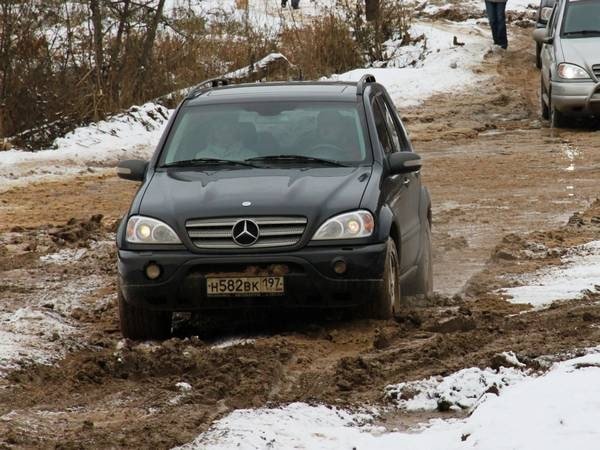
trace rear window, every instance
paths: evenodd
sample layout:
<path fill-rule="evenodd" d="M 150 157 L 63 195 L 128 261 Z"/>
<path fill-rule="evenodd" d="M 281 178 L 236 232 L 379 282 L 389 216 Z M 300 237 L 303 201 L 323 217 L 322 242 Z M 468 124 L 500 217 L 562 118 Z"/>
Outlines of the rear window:
<path fill-rule="evenodd" d="M 241 161 L 252 158 L 269 156 L 296 155 L 333 160 L 349 164 L 358 164 L 369 159 L 365 138 L 362 115 L 354 103 L 334 102 L 268 102 L 209 105 L 183 107 L 179 114 L 161 156 L 160 164 L 170 164 L 186 160 L 201 158 L 214 158 Z"/>
<path fill-rule="evenodd" d="M 600 36 L 600 0 L 572 0 L 567 3 L 563 21 L 562 36 L 569 38 L 596 37 Z"/>

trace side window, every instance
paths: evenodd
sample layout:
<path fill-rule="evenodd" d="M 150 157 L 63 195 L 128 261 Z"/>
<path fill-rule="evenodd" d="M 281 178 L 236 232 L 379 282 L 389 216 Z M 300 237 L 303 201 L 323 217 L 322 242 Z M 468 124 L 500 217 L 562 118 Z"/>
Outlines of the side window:
<path fill-rule="evenodd" d="M 375 98 L 371 103 L 378 137 L 380 141 L 385 153 L 387 154 L 395 152 L 392 142 L 387 129 L 385 116 L 378 102 Z"/>
<path fill-rule="evenodd" d="M 386 121 L 391 134 L 392 140 L 395 147 L 398 151 L 406 151 L 410 149 L 406 135 L 404 130 L 402 127 L 394 117 L 393 107 L 389 104 L 387 100 L 382 97 L 380 100 L 383 108 L 385 109 L 386 115 Z"/>
<path fill-rule="evenodd" d="M 549 19 L 546 32 L 547 36 L 553 36 L 554 34 L 554 30 L 557 22 L 556 18 L 558 15 L 558 1 L 557 1 L 553 9 L 550 19 Z"/>

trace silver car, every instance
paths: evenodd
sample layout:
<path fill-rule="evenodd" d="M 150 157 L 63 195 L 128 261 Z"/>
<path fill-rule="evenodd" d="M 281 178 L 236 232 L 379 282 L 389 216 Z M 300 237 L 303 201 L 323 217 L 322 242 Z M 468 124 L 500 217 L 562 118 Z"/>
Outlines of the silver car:
<path fill-rule="evenodd" d="M 561 0 L 556 3 L 546 28 L 534 30 L 533 36 L 536 41 L 542 44 L 541 59 L 541 96 L 542 116 L 550 121 L 552 126 L 558 127 L 563 126 L 567 116 L 593 116 L 600 117 L 600 0 Z"/>

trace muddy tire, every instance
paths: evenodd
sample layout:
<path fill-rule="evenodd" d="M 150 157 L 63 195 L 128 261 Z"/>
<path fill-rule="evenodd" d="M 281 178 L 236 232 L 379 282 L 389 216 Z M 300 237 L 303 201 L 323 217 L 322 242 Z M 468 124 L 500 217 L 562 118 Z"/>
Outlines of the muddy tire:
<path fill-rule="evenodd" d="M 556 109 L 552 103 L 551 90 L 548 94 L 549 100 L 549 118 L 550 124 L 552 128 L 563 128 L 566 124 L 566 119 L 565 115 Z"/>
<path fill-rule="evenodd" d="M 408 295 L 421 295 L 430 296 L 433 292 L 433 270 L 431 233 L 431 229 L 429 221 L 426 221 L 424 227 L 422 242 L 423 247 L 417 270 L 415 276 L 404 287 L 403 291 Z"/>
<path fill-rule="evenodd" d="M 541 115 L 543 119 L 548 120 L 550 119 L 550 111 L 548 106 L 544 100 L 544 94 L 546 94 L 546 91 L 543 84 L 543 78 L 541 81 L 540 99 L 541 107 Z"/>
<path fill-rule="evenodd" d="M 123 337 L 135 340 L 155 340 L 165 339 L 170 336 L 172 312 L 152 311 L 137 307 L 126 302 L 120 288 L 119 287 L 118 292 L 120 327 Z"/>
<path fill-rule="evenodd" d="M 401 295 L 399 277 L 400 272 L 398 251 L 397 250 L 396 244 L 392 238 L 388 238 L 387 245 L 383 281 L 381 285 L 375 292 L 372 298 L 361 308 L 360 315 L 363 318 L 377 319 L 384 320 L 392 318 L 399 307 Z"/>

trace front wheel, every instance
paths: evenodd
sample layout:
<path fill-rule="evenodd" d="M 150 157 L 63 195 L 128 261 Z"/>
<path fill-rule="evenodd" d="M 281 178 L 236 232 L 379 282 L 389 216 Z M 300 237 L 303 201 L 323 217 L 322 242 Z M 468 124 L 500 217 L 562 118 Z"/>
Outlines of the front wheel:
<path fill-rule="evenodd" d="M 558 110 L 556 108 L 553 104 L 552 99 L 552 91 L 550 90 L 548 94 L 549 102 L 549 116 L 550 124 L 552 128 L 560 128 L 564 127 L 566 123 L 566 119 L 564 114 Z"/>
<path fill-rule="evenodd" d="M 386 249 L 385 265 L 384 270 L 383 281 L 381 285 L 376 291 L 373 299 L 367 302 L 364 307 L 363 314 L 366 318 L 386 320 L 392 318 L 397 311 L 400 304 L 400 300 L 399 265 L 399 259 L 396 244 L 392 238 L 388 238 Z"/>
<path fill-rule="evenodd" d="M 430 296 L 433 292 L 433 261 L 432 254 L 431 227 L 429 222 L 427 219 L 423 226 L 423 234 L 421 244 L 422 245 L 421 254 L 417 267 L 417 270 L 415 275 L 411 282 L 405 286 L 406 294 L 409 295 L 419 295 Z"/>
<path fill-rule="evenodd" d="M 119 313 L 120 319 L 120 326 L 123 337 L 135 340 L 148 340 L 153 339 L 160 340 L 170 337 L 172 313 L 163 311 L 153 311 L 137 307 L 128 303 L 125 299 L 119 285 L 118 290 Z"/>
<path fill-rule="evenodd" d="M 550 110 L 547 103 L 546 103 L 544 99 L 544 94 L 545 96 L 546 92 L 544 85 L 543 78 L 541 80 L 540 96 L 541 102 L 541 114 L 543 119 L 548 120 L 550 119 Z"/>

